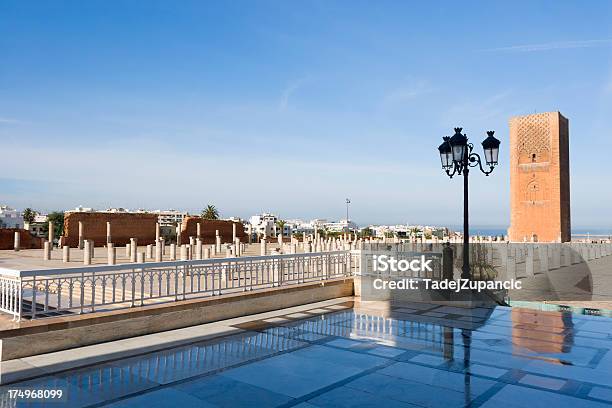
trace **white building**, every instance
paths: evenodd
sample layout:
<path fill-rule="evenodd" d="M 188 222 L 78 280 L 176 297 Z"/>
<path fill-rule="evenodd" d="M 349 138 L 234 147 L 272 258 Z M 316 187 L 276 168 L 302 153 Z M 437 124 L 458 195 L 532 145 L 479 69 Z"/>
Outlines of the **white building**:
<path fill-rule="evenodd" d="M 268 213 L 261 213 L 263 214 L 254 215 L 250 217 L 248 222 L 252 227 L 253 233 L 259 236 L 272 237 L 277 236 L 279 232 L 277 222 L 279 220 L 275 215 Z M 283 236 L 291 236 L 291 225 L 287 223 L 284 224 L 282 232 Z"/>
<path fill-rule="evenodd" d="M 22 215 L 16 210 L 7 206 L 0 206 L 0 228 L 24 228 L 24 221 Z"/>
<path fill-rule="evenodd" d="M 367 228 L 373 231 L 374 237 L 380 237 L 391 235 L 395 237 L 404 238 L 415 237 L 413 238 L 429 237 L 433 235 L 437 235 L 440 237 L 447 235 L 448 231 L 445 227 L 414 225 L 404 224 L 406 225 L 372 225 Z"/>
<path fill-rule="evenodd" d="M 357 224 L 350 220 L 342 219 L 338 221 L 326 222 L 320 225 L 325 230 L 329 232 L 355 232 L 359 230 L 359 228 Z"/>
<path fill-rule="evenodd" d="M 29 230 L 32 235 L 39 237 L 47 237 L 48 221 L 48 216 L 45 214 L 36 214 L 32 223 L 25 223 L 25 229 Z"/>
<path fill-rule="evenodd" d="M 151 212 L 158 215 L 158 221 L 161 226 L 167 226 L 180 225 L 185 217 L 188 216 L 188 213 L 172 209 L 167 210 L 158 210 Z"/>
<path fill-rule="evenodd" d="M 314 234 L 314 225 L 310 222 L 306 222 L 300 219 L 291 219 L 286 221 L 286 227 L 289 229 L 291 234 Z"/>
<path fill-rule="evenodd" d="M 75 210 L 69 210 L 65 212 L 95 212 L 96 210 L 92 208 L 80 206 L 79 206 L 74 209 Z"/>

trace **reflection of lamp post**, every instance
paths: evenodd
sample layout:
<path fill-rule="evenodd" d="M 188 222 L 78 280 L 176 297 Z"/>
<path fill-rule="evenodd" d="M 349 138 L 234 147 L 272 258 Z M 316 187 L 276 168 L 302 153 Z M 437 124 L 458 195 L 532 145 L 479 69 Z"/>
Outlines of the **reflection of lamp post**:
<path fill-rule="evenodd" d="M 488 136 L 482 143 L 486 164 L 490 167 L 486 171 L 482 165 L 481 158 L 477 153 L 473 153 L 473 144 L 468 143 L 468 139 L 465 135 L 461 133 L 462 128 L 455 128 L 455 134 L 451 137 L 443 137 L 443 142 L 438 148 L 441 160 L 442 167 L 451 179 L 455 174 L 464 175 L 464 203 L 463 262 L 461 278 L 467 279 L 471 278 L 469 262 L 469 222 L 468 199 L 468 182 L 469 168 L 478 166 L 482 172 L 487 176 L 492 172 L 494 168 L 498 163 L 498 157 L 500 141 L 494 137 L 494 131 L 487 131 Z"/>

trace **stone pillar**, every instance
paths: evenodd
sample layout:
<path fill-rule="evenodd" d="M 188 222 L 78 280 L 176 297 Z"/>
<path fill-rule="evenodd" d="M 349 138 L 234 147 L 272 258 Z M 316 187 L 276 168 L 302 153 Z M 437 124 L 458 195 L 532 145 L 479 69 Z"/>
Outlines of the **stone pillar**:
<path fill-rule="evenodd" d="M 152 259 L 153 257 L 153 248 L 152 244 L 148 244 L 146 247 L 146 259 Z"/>
<path fill-rule="evenodd" d="M 195 259 L 200 260 L 202 259 L 202 243 L 200 238 L 198 238 L 196 239 L 195 248 Z"/>
<path fill-rule="evenodd" d="M 281 247 L 283 244 L 283 237 L 281 232 L 280 235 L 279 233 L 277 237 L 278 243 Z"/>
<path fill-rule="evenodd" d="M 548 272 L 549 268 L 549 264 L 548 245 L 546 244 L 542 244 L 540 245 L 539 246 L 539 251 L 540 269 L 540 273 L 544 273 Z"/>
<path fill-rule="evenodd" d="M 509 247 L 509 251 L 507 258 L 506 268 L 507 274 L 507 279 L 516 279 L 516 259 L 515 252 L 512 247 Z"/>
<path fill-rule="evenodd" d="M 62 249 L 63 256 L 62 259 L 64 263 L 66 263 L 70 262 L 70 247 L 66 245 L 64 245 Z"/>
<path fill-rule="evenodd" d="M 14 234 L 14 251 L 19 251 L 20 249 L 20 234 L 17 230 Z"/>
<path fill-rule="evenodd" d="M 197 232 L 196 233 L 196 237 L 197 239 L 201 239 L 201 224 L 199 221 L 196 225 Z"/>
<path fill-rule="evenodd" d="M 187 244 L 183 244 L 180 248 L 180 259 L 183 260 L 188 260 L 188 246 Z"/>
<path fill-rule="evenodd" d="M 263 237 L 260 241 L 260 255 L 262 256 L 266 255 L 266 239 L 264 238 Z"/>
<path fill-rule="evenodd" d="M 236 223 L 232 223 L 232 242 L 235 242 L 236 238 Z"/>
<path fill-rule="evenodd" d="M 83 243 L 83 264 L 86 265 L 91 265 L 91 241 L 89 240 L 84 240 Z"/>
<path fill-rule="evenodd" d="M 553 250 L 552 257 L 552 265 L 551 269 L 559 269 L 561 265 L 561 258 L 560 260 L 561 253 L 561 249 L 559 245 L 560 244 L 552 244 L 552 252 Z"/>
<path fill-rule="evenodd" d="M 132 262 L 136 262 L 137 260 L 137 250 L 138 248 L 137 243 L 137 239 L 135 238 L 130 238 L 130 251 L 131 249 L 130 256 L 130 261 Z"/>
<path fill-rule="evenodd" d="M 145 253 L 143 252 L 138 252 L 137 255 L 137 263 L 145 263 Z"/>
<path fill-rule="evenodd" d="M 232 254 L 231 245 L 227 244 L 229 245 L 226 245 L 226 258 L 228 258 L 232 257 Z"/>
<path fill-rule="evenodd" d="M 235 238 L 234 241 L 235 251 L 235 255 L 239 257 L 240 256 L 242 256 L 242 248 L 241 243 L 239 238 Z"/>
<path fill-rule="evenodd" d="M 214 257 L 215 257 L 217 253 L 217 249 L 216 244 L 212 244 L 210 250 L 211 248 L 211 256 Z"/>
<path fill-rule="evenodd" d="M 78 231 L 79 241 L 78 248 L 80 249 L 84 249 L 84 225 L 82 221 L 79 221 L 78 224 Z"/>
<path fill-rule="evenodd" d="M 125 247 L 125 250 L 126 258 L 130 259 L 131 253 L 131 246 L 128 242 Z"/>
<path fill-rule="evenodd" d="M 563 267 L 567 267 L 571 265 L 571 250 L 569 246 L 569 244 L 561 244 L 562 250 L 562 257 L 561 266 Z"/>
<path fill-rule="evenodd" d="M 219 230 L 216 230 L 216 251 L 217 253 L 221 253 L 221 238 L 219 234 Z"/>
<path fill-rule="evenodd" d="M 160 225 L 158 221 L 156 224 L 156 242 L 159 241 L 160 237 L 161 237 L 160 234 Z"/>
<path fill-rule="evenodd" d="M 170 246 L 170 259 L 171 261 L 175 261 L 176 259 L 176 244 L 172 243 Z"/>
<path fill-rule="evenodd" d="M 209 247 L 205 247 L 203 250 L 203 258 L 205 259 L 209 259 L 210 257 L 210 249 Z"/>
<path fill-rule="evenodd" d="M 116 263 L 116 249 L 113 244 L 114 243 L 107 243 L 107 264 L 110 265 L 115 265 Z"/>
<path fill-rule="evenodd" d="M 248 224 L 247 229 L 248 239 L 248 243 L 251 244 L 252 242 L 252 225 L 250 224 Z"/>
<path fill-rule="evenodd" d="M 85 240 L 89 242 L 90 246 L 89 245 L 90 251 L 91 260 L 95 258 L 95 244 L 93 240 Z"/>
<path fill-rule="evenodd" d="M 111 228 L 111 223 L 110 221 L 106 223 L 106 240 L 107 246 L 112 243 Z"/>
<path fill-rule="evenodd" d="M 160 239 L 156 241 L 155 250 L 155 261 L 158 262 L 162 262 L 163 260 L 163 239 Z"/>
<path fill-rule="evenodd" d="M 176 243 L 179 247 L 181 244 L 181 229 L 180 225 L 183 223 L 181 223 L 176 226 Z"/>
<path fill-rule="evenodd" d="M 49 221 L 48 224 L 48 240 L 50 244 L 50 249 L 51 251 L 53 247 L 54 237 L 54 223 L 51 221 Z"/>
<path fill-rule="evenodd" d="M 530 244 L 527 244 L 527 250 L 525 262 L 526 274 L 527 277 L 530 278 L 534 276 L 534 245 Z"/>
<path fill-rule="evenodd" d="M 47 261 L 51 259 L 50 256 L 51 255 L 50 242 L 46 241 L 45 241 L 43 245 L 43 260 L 47 260 Z"/>

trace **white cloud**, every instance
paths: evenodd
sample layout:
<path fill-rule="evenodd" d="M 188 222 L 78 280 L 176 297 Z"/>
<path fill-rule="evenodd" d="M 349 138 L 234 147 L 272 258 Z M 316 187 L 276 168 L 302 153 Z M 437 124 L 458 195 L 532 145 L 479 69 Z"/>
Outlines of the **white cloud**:
<path fill-rule="evenodd" d="M 384 96 L 384 104 L 391 104 L 402 103 L 413 100 L 424 94 L 432 92 L 433 90 L 428 81 L 424 80 L 409 80 L 393 89 Z"/>
<path fill-rule="evenodd" d="M 608 47 L 612 46 L 612 39 L 602 39 L 598 40 L 568 41 L 553 42 L 536 44 L 527 44 L 487 49 L 481 50 L 488 52 L 532 52 L 556 50 L 567 49 L 587 48 L 604 47 Z"/>
<path fill-rule="evenodd" d="M 22 122 L 16 119 L 4 117 L 0 117 L 0 123 L 7 124 L 15 124 L 22 123 Z"/>
<path fill-rule="evenodd" d="M 281 97 L 279 103 L 279 110 L 285 110 L 288 106 L 289 100 L 294 93 L 301 87 L 302 87 L 305 82 L 309 79 L 305 77 L 306 78 L 301 78 L 291 83 L 287 86 L 285 88 L 282 92 Z"/>

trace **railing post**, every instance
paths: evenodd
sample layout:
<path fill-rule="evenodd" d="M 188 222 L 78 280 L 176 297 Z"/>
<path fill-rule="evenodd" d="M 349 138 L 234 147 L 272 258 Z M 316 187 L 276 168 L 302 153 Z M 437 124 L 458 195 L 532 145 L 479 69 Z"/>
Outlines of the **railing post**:
<path fill-rule="evenodd" d="M 37 290 L 36 281 L 36 277 L 34 274 L 32 282 L 32 289 L 33 293 L 32 300 L 32 320 L 35 319 L 36 313 L 36 296 Z"/>
<path fill-rule="evenodd" d="M 131 287 L 131 307 L 135 307 L 135 270 L 136 269 L 132 268 Z"/>
<path fill-rule="evenodd" d="M 92 270 L 91 282 L 92 298 L 91 303 L 92 301 L 91 308 L 91 312 L 94 312 L 95 310 L 95 301 L 96 303 L 95 294 L 95 271 Z"/>
<path fill-rule="evenodd" d="M 350 249 L 345 258 L 347 261 L 346 266 L 346 270 L 345 270 L 343 275 L 346 276 L 350 276 L 352 271 L 352 254 Z"/>
<path fill-rule="evenodd" d="M 145 273 L 145 269 L 144 267 L 139 270 L 140 274 L 141 286 L 141 295 L 140 293 L 141 300 L 140 305 L 143 306 L 144 304 L 144 285 Z"/>
<path fill-rule="evenodd" d="M 21 319 L 23 311 L 22 312 L 23 296 L 23 287 L 21 277 L 19 277 L 17 281 L 17 282 L 19 286 L 18 308 L 18 312 L 17 321 L 19 322 Z"/>
<path fill-rule="evenodd" d="M 178 279 L 179 269 L 177 264 L 175 267 L 175 280 L 174 278 L 175 284 L 175 301 L 178 301 Z"/>

